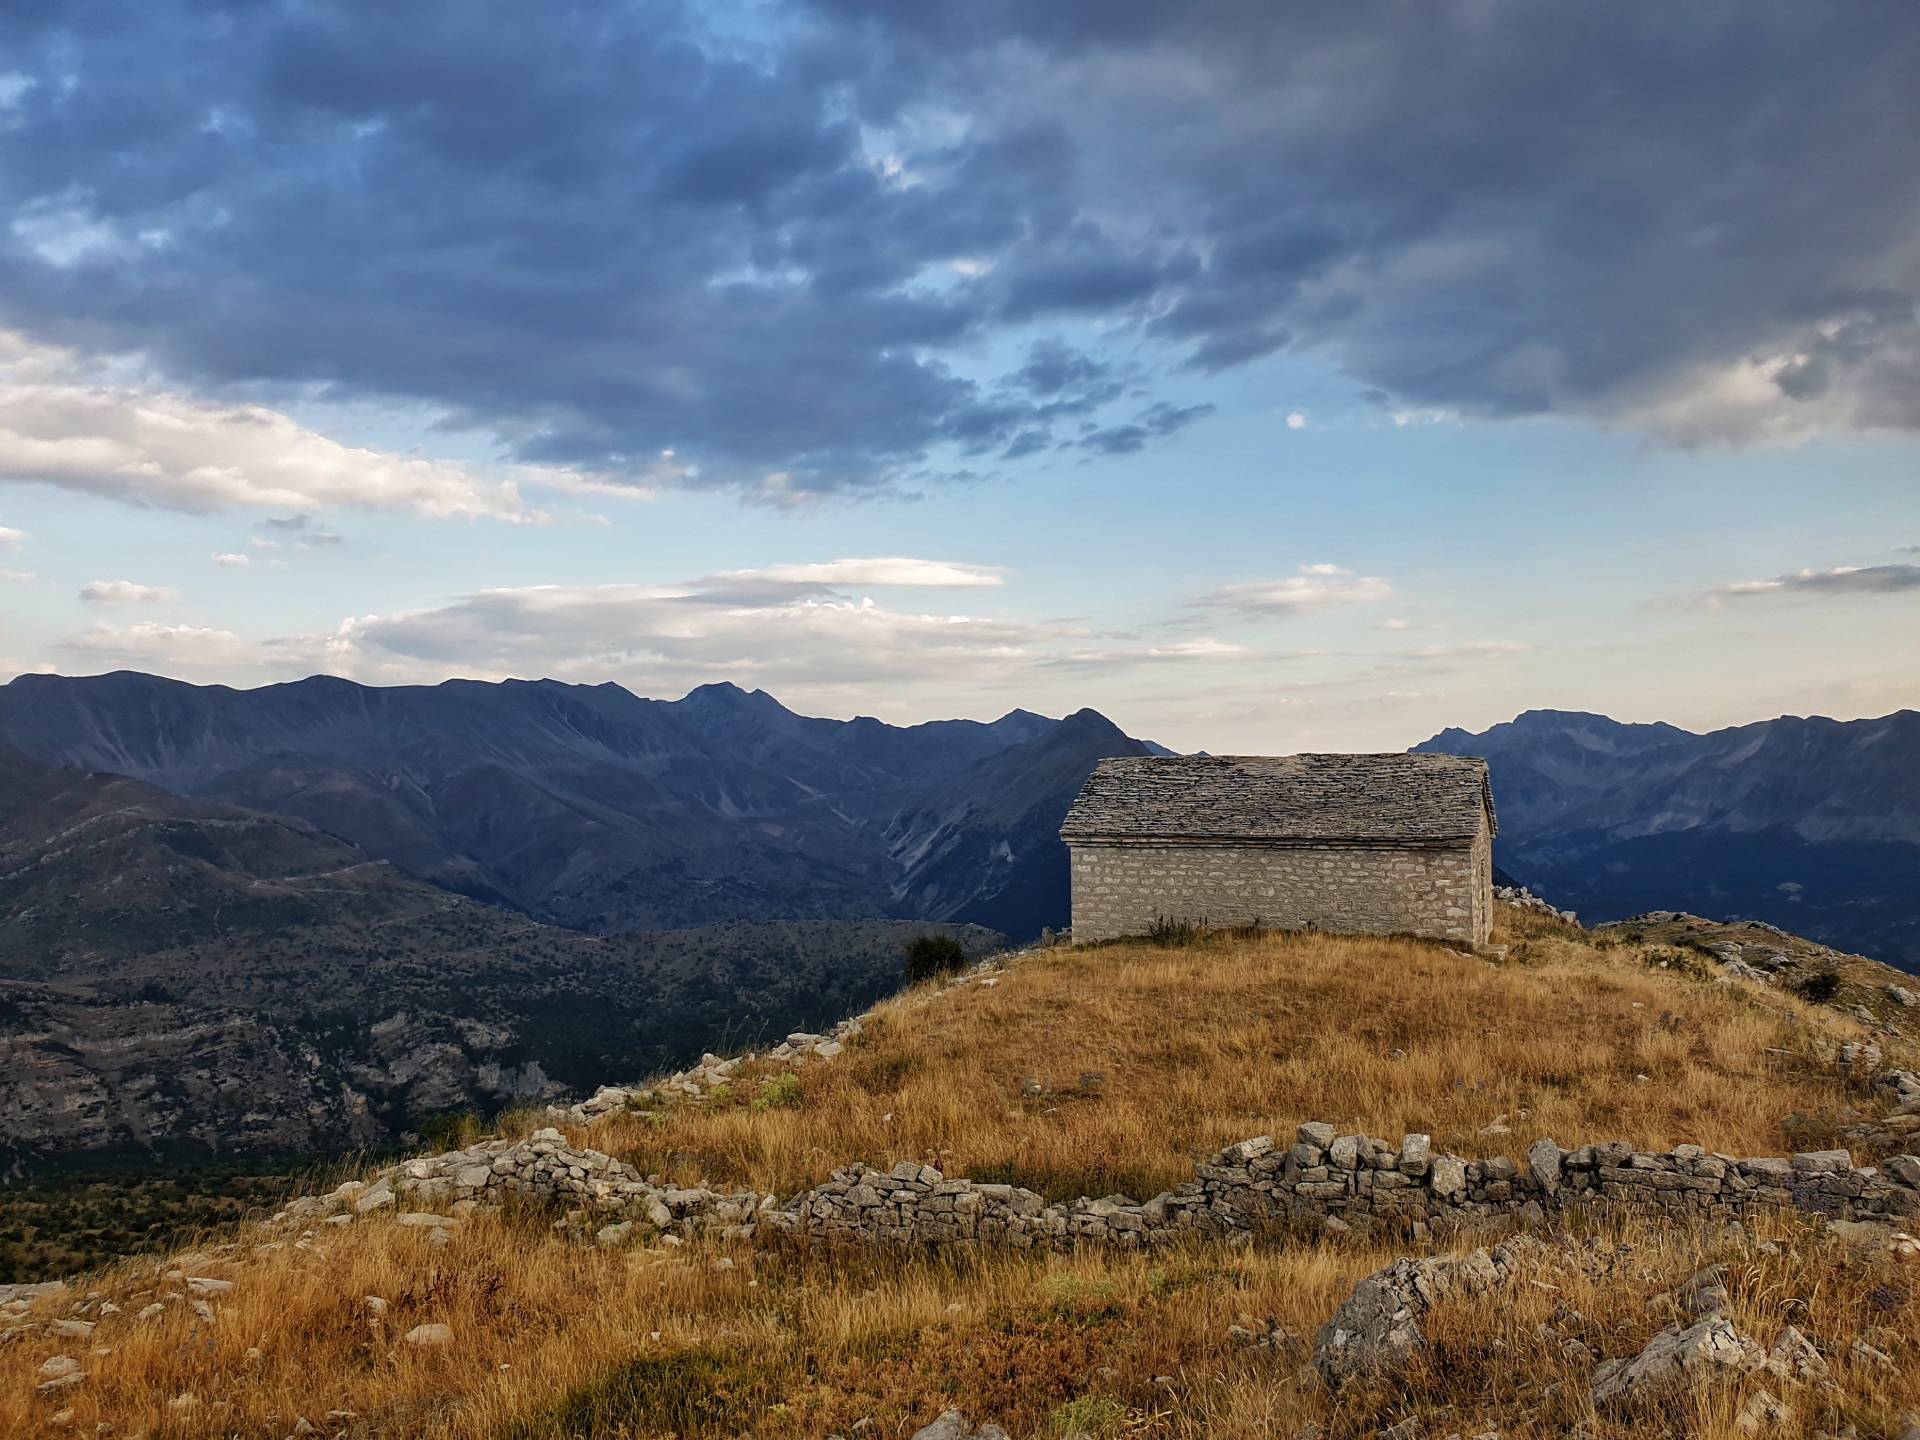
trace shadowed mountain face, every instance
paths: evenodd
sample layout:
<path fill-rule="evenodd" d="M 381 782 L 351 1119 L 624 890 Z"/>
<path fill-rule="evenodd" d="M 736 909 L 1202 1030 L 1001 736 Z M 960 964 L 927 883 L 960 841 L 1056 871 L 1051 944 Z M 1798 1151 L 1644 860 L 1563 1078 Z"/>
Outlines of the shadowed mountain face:
<path fill-rule="evenodd" d="M 1056 721 L 1017 710 L 991 724 L 955 720 L 900 728 L 865 718 L 845 722 L 796 716 L 766 694 L 710 684 L 673 703 L 642 699 L 616 685 L 574 686 L 545 681 L 374 688 L 325 677 L 241 692 L 125 672 L 90 678 L 22 676 L 0 690 L 0 739 L 39 760 L 136 777 L 176 794 L 300 818 L 419 878 L 470 896 L 499 902 L 548 922 L 601 933 L 743 920 L 890 917 L 973 921 L 1021 937 L 1066 922 L 1065 854 L 1056 826 L 1091 765 L 1100 757 L 1147 751 L 1091 710 Z"/>
<path fill-rule="evenodd" d="M 1662 908 L 1759 919 L 1920 973 L 1920 712 L 1850 722 L 1789 717 L 1699 735 L 1662 724 L 1630 725 L 1584 713 L 1533 711 L 1477 735 L 1449 728 L 1415 750 L 1486 757 L 1490 764 L 1501 824 L 1495 858 L 1506 872 L 1592 923 Z"/>
<path fill-rule="evenodd" d="M 924 925 L 895 920 L 764 922 L 599 937 L 550 926 L 428 885 L 301 821 L 173 795 L 138 780 L 49 766 L 0 746 L 0 1177 L 66 1163 L 315 1151 L 386 1143 L 434 1113 L 536 1100 L 553 1091 L 669 1069 L 718 1044 L 747 1044 L 852 1013 L 898 985 L 903 943 Z M 963 925 L 953 932 L 975 954 L 1003 942 L 998 933 Z"/>

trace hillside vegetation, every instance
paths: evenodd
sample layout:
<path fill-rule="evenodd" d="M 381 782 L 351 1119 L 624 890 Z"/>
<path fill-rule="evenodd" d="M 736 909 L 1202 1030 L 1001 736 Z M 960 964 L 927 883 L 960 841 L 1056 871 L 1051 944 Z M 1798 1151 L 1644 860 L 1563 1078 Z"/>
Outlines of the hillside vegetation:
<path fill-rule="evenodd" d="M 1397 1379 L 1329 1389 L 1301 1364 L 1302 1346 L 1360 1279 L 1408 1250 L 1407 1243 L 1277 1236 L 1242 1245 L 1199 1242 L 1144 1254 L 774 1252 L 720 1241 L 583 1243 L 532 1207 L 476 1214 L 443 1233 L 380 1213 L 306 1231 L 254 1226 L 212 1232 L 194 1253 L 125 1262 L 37 1305 L 0 1356 L 0 1434 L 37 1434 L 59 1413 L 68 1433 L 197 1437 L 310 1433 L 359 1436 L 910 1436 L 950 1405 L 1016 1435 L 1361 1436 L 1416 1418 L 1428 1435 L 1733 1436 L 1754 1381 L 1709 1386 L 1657 1415 L 1594 1412 L 1586 1396 L 1596 1359 L 1634 1355 L 1675 1312 L 1660 1296 L 1710 1262 L 1725 1262 L 1729 1320 L 1765 1345 L 1790 1322 L 1826 1355 L 1835 1389 L 1786 1391 L 1798 1429 L 1894 1437 L 1920 1399 L 1920 1306 L 1914 1269 L 1877 1237 L 1837 1233 L 1798 1215 L 1711 1235 L 1626 1218 L 1594 1223 L 1531 1281 L 1499 1294 L 1445 1298 L 1427 1319 L 1428 1348 Z M 842 1056 L 795 1071 L 761 1057 L 698 1102 L 656 1099 L 568 1135 L 665 1176 L 789 1193 L 849 1162 L 931 1161 L 949 1174 L 1014 1181 L 1054 1196 L 1150 1191 L 1190 1176 L 1195 1162 L 1227 1142 L 1317 1119 L 1379 1135 L 1420 1129 L 1459 1153 L 1520 1155 L 1538 1136 L 1774 1154 L 1839 1138 L 1879 1103 L 1839 1047 L 1872 1038 L 1887 1065 L 1913 1063 L 1911 1034 L 1761 983 L 1718 984 L 1715 962 L 1688 946 L 1590 936 L 1554 920 L 1506 911 L 1499 962 L 1420 942 L 1277 935 L 1036 952 L 952 983 L 928 982 L 878 1006 Z M 33 1386 L 56 1355 L 80 1361 L 88 1378 L 44 1397 Z M 95 1324 L 88 1334 L 44 1329 L 54 1316 Z"/>

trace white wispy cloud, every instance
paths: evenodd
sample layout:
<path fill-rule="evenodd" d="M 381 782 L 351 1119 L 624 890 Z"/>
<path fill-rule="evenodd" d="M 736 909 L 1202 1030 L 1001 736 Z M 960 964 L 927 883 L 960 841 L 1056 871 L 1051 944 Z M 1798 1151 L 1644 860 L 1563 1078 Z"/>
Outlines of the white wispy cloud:
<path fill-rule="evenodd" d="M 997 567 L 906 557 L 842 558 L 825 562 L 786 564 L 719 572 L 699 583 L 767 582 L 786 585 L 844 587 L 963 588 L 996 587 L 1004 585 L 1004 571 Z"/>
<path fill-rule="evenodd" d="M 0 549 L 16 550 L 22 547 L 26 538 L 26 532 L 12 527 L 0 526 Z"/>
<path fill-rule="evenodd" d="M 110 605 L 166 602 L 180 599 L 179 591 L 172 587 L 148 585 L 124 580 L 96 580 L 82 587 L 78 596 L 84 602 Z"/>
<path fill-rule="evenodd" d="M 1527 642 L 1507 640 L 1485 640 L 1481 641 L 1429 645 L 1421 648 L 1415 654 L 1420 659 L 1440 659 L 1488 657 L 1528 653 L 1533 647 Z"/>
<path fill-rule="evenodd" d="M 1239 583 L 1225 586 L 1203 598 L 1201 603 L 1248 613 L 1283 615 L 1346 605 L 1375 603 L 1393 595 L 1391 583 L 1383 577 L 1357 575 L 1349 569 L 1329 563 L 1300 565 L 1298 574 L 1277 580 Z"/>
<path fill-rule="evenodd" d="M 212 556 L 213 563 L 224 568 L 242 568 L 251 566 L 251 558 L 244 553 L 230 552 L 219 552 Z"/>
<path fill-rule="evenodd" d="M 0 569 L 0 581 L 12 583 L 29 583 L 35 580 L 36 576 L 34 572 L 10 569 Z"/>
<path fill-rule="evenodd" d="M 1207 636 L 1158 644 L 1102 648 L 1098 647 L 1072 649 L 1062 653 L 1045 657 L 1040 663 L 1051 668 L 1102 669 L 1123 665 L 1176 663 L 1198 661 L 1243 660 L 1255 653 L 1248 647 Z"/>

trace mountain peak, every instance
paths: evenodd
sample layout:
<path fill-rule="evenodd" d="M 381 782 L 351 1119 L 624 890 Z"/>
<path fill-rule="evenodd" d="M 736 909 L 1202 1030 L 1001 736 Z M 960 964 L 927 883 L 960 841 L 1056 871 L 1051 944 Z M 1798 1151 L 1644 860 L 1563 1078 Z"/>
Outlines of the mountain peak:
<path fill-rule="evenodd" d="M 742 707 L 751 706 L 785 708 L 776 698 L 761 689 L 747 690 L 732 682 L 723 680 L 700 685 L 691 690 L 679 701 L 669 703 L 690 704 L 701 707 L 726 706 Z"/>

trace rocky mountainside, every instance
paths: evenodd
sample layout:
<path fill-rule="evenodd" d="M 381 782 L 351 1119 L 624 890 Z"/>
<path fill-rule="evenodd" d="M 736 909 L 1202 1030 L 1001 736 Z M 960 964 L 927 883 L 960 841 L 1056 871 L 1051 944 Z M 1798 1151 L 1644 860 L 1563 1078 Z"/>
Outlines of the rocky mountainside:
<path fill-rule="evenodd" d="M 87 678 L 23 675 L 0 689 L 0 740 L 39 760 L 135 777 L 178 794 L 302 819 L 423 880 L 554 923 L 601 933 L 744 920 L 889 917 L 970 921 L 1021 936 L 1066 923 L 1065 854 L 1054 829 L 1096 759 L 1148 751 L 1091 710 L 1056 721 L 1017 710 L 995 722 L 947 721 L 898 728 L 867 717 L 846 722 L 797 716 L 763 692 L 709 684 L 672 703 L 639 698 L 616 685 L 576 686 L 547 681 L 374 688 L 325 677 L 242 692 L 125 672 Z"/>
<path fill-rule="evenodd" d="M 1836 946 L 1920 972 L 1920 712 L 1851 722 L 1793 716 L 1698 735 L 1666 724 L 1631 725 L 1584 713 L 1531 711 L 1479 734 L 1449 728 L 1415 750 L 1481 756 L 1490 762 L 1501 825 L 1495 860 L 1507 873 L 1592 923 L 1665 908 L 1762 919 Z"/>
<path fill-rule="evenodd" d="M 436 1112 L 497 1107 L 620 1073 L 675 1064 L 716 1043 L 777 1035 L 857 1009 L 898 984 L 903 941 L 926 926 L 902 921 L 758 922 L 602 938 L 561 929 L 427 885 L 300 821 L 172 795 L 135 779 L 54 767 L 0 749 L 0 1169 L 14 1173 L 51 1164 L 263 1153 L 306 1154 L 353 1145 L 385 1145 Z M 997 932 L 966 926 L 955 931 L 973 952 L 1000 942 Z"/>

